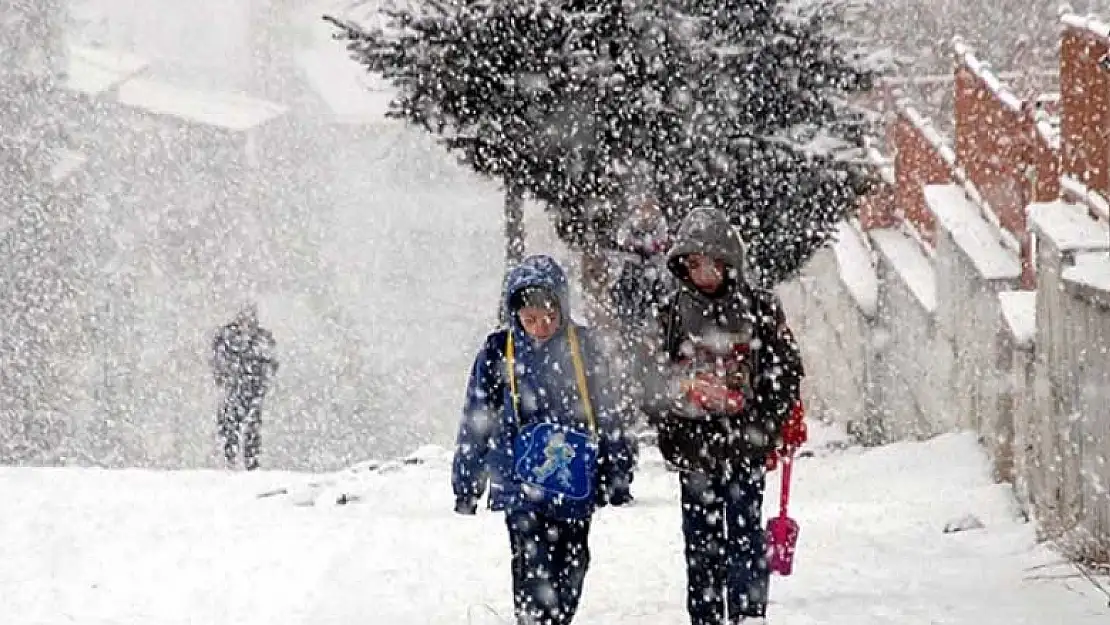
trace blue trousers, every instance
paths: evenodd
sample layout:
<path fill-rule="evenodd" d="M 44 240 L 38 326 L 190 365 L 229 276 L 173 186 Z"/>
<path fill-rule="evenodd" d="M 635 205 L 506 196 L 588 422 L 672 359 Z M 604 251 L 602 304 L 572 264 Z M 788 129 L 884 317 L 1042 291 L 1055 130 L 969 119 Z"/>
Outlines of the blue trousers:
<path fill-rule="evenodd" d="M 763 617 L 766 613 L 770 576 L 766 557 L 762 510 L 765 477 L 764 462 L 760 459 L 747 466 L 732 470 L 729 475 L 707 475 L 702 473 L 684 472 L 680 474 L 683 527 L 688 584 L 687 608 L 692 625 L 719 625 L 738 622 L 742 617 Z"/>
<path fill-rule="evenodd" d="M 569 625 L 577 611 L 590 561 L 588 541 L 591 519 L 568 521 L 550 519 L 538 513 L 508 513 L 506 519 L 512 552 L 512 578 L 515 616 L 519 625 Z"/>

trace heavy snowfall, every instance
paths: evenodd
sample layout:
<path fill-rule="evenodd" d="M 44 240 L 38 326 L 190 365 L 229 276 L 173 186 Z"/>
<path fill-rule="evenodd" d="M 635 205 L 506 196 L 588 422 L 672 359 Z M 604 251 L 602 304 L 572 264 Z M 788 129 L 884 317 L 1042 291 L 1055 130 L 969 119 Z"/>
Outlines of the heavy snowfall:
<path fill-rule="evenodd" d="M 850 209 L 874 184 L 864 155 L 883 111 L 842 113 L 842 99 L 814 100 L 789 113 L 805 120 L 804 150 L 832 153 L 788 161 L 760 90 L 738 97 L 713 83 L 685 93 L 680 109 L 699 112 L 679 122 L 658 112 L 673 103 L 643 95 L 630 118 L 621 81 L 603 75 L 624 61 L 591 65 L 579 86 L 594 104 L 559 109 L 548 136 L 503 101 L 476 97 L 496 114 L 450 117 L 450 87 L 414 79 L 452 54 L 410 54 L 385 9 L 524 6 L 520 3 L 334 0 L 15 0 L 0 7 L 0 281 L 6 292 L 0 311 L 0 622 L 16 625 L 128 625 L 206 623 L 289 625 L 516 623 L 504 516 L 479 504 L 476 515 L 459 515 L 457 436 L 476 350 L 502 322 L 506 271 L 525 254 L 551 255 L 570 280 L 570 318 L 596 328 L 607 354 L 621 352 L 609 296 L 620 271 L 615 206 L 646 195 L 682 206 L 670 231 L 692 207 L 719 202 L 749 247 L 748 277 L 779 291 L 811 378 L 832 367 L 855 371 L 852 355 L 870 346 L 817 354 L 793 294 L 825 252 L 859 257 L 861 273 L 842 277 L 850 291 L 876 290 L 866 247 L 847 232 Z M 988 440 L 962 426 L 881 440 L 829 402 L 812 401 L 807 412 L 808 440 L 795 447 L 790 512 L 800 527 L 793 574 L 771 576 L 767 624 L 1093 625 L 1110 619 L 1110 569 L 1096 558 L 1074 558 L 1045 532 L 1014 486 L 998 478 Z M 827 31 L 870 65 L 843 99 L 868 92 L 877 75 L 930 78 L 903 84 L 907 95 L 948 114 L 953 104 L 919 86 L 952 73 L 952 36 L 989 51 L 1000 72 L 1033 92 L 1059 88 L 1043 69 L 1059 63 L 1058 3 L 1045 1 L 797 0 L 780 4 L 802 13 L 819 5 L 845 7 Z M 689 624 L 679 473 L 642 417 L 628 429 L 639 446 L 630 504 L 602 507 L 593 517 L 589 568 L 575 624 Z M 669 7 L 626 27 L 630 33 L 671 10 L 774 2 L 684 0 L 537 2 L 535 7 L 580 7 L 565 28 L 617 28 L 585 7 Z M 682 22 L 693 44 L 669 57 L 667 69 L 698 83 L 705 50 Z M 726 147 L 662 138 L 727 125 L 739 136 Z M 767 473 L 762 520 L 778 515 L 782 467 Z M 577 135 L 633 118 L 646 125 L 590 143 Z M 705 39 L 718 60 L 743 55 L 725 45 L 736 32 L 715 31 Z M 1110 3 L 1075 1 L 1070 10 L 1110 17 Z M 806 69 L 768 83 L 804 92 Z M 521 90 L 547 94 L 559 87 L 530 75 Z M 819 313 L 825 324 L 852 326 L 831 307 Z M 237 357 L 246 342 L 257 356 L 245 374 Z M 746 178 L 762 177 L 745 191 L 721 191 Z M 651 166 L 627 161 L 642 148 Z M 618 353 L 615 369 L 633 369 Z M 764 212 L 731 208 L 756 203 Z"/>

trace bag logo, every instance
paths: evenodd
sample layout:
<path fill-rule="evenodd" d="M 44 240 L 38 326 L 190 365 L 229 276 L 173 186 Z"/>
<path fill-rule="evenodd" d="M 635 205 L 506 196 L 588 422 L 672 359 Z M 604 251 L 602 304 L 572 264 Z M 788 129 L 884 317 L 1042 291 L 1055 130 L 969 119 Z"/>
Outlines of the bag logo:
<path fill-rule="evenodd" d="M 576 454 L 574 448 L 566 442 L 565 434 L 561 432 L 556 432 L 548 439 L 544 451 L 545 462 L 541 465 L 534 468 L 532 472 L 535 478 L 541 482 L 546 482 L 552 475 L 556 476 L 559 484 L 566 488 L 572 488 L 572 474 L 570 468 L 571 463 Z"/>

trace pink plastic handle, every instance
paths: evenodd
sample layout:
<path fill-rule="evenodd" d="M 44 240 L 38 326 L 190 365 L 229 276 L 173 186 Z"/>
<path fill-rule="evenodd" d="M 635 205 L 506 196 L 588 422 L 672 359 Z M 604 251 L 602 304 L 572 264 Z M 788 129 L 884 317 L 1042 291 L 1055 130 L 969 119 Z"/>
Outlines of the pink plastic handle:
<path fill-rule="evenodd" d="M 780 517 L 788 517 L 788 506 L 790 495 L 790 489 L 792 473 L 793 453 L 783 457 L 782 462 L 782 469 L 780 499 Z"/>

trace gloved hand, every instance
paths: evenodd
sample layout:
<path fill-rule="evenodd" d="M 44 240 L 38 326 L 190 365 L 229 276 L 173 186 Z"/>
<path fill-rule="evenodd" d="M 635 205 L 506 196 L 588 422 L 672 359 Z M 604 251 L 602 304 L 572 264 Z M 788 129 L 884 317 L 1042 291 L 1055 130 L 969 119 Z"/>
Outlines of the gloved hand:
<path fill-rule="evenodd" d="M 804 419 L 805 415 L 804 405 L 800 399 L 794 403 L 789 417 L 783 427 L 782 432 L 783 443 L 785 448 L 795 450 L 801 447 L 808 439 L 808 430 Z"/>
<path fill-rule="evenodd" d="M 801 400 L 797 400 L 792 407 L 790 416 L 784 424 L 781 432 L 784 446 L 779 450 L 773 450 L 766 456 L 766 471 L 774 471 L 777 467 L 781 456 L 793 455 L 808 439 L 808 431 L 804 418 L 805 414 L 804 405 Z"/>
<path fill-rule="evenodd" d="M 469 516 L 476 515 L 477 507 L 477 499 L 473 497 L 461 496 L 463 497 L 457 497 L 454 511 L 458 514 Z"/>
<path fill-rule="evenodd" d="M 708 374 L 699 374 L 684 385 L 687 399 L 696 406 L 707 412 L 717 414 L 736 414 L 742 411 L 744 406 L 744 399 L 742 394 L 729 388 L 715 376 Z"/>

